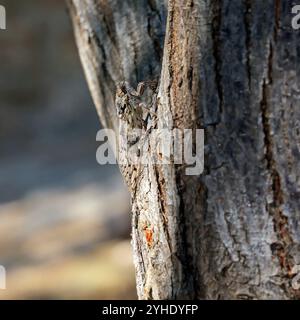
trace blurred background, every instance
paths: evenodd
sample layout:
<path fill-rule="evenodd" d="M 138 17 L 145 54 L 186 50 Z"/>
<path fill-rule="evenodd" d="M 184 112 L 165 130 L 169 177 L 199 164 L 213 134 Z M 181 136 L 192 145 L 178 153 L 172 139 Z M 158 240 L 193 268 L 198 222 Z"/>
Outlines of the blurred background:
<path fill-rule="evenodd" d="M 0 262 L 7 270 L 7 290 L 0 292 L 0 299 L 136 299 L 135 284 L 129 236 L 129 197 L 117 167 L 112 165 L 102 166 L 98 165 L 95 158 L 97 148 L 96 137 L 100 124 L 86 85 L 73 37 L 71 23 L 63 0 L 0 0 L 0 4 L 5 6 L 7 11 L 7 31 L 0 30 Z"/>

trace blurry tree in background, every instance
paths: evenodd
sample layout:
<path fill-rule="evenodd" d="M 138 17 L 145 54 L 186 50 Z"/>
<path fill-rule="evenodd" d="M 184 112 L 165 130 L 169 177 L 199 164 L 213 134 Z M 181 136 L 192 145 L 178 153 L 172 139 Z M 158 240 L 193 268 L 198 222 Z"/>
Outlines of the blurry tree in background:
<path fill-rule="evenodd" d="M 0 30 L 0 231 L 0 264 L 7 268 L 7 291 L 0 291 L 0 299 L 49 298 L 63 299 L 72 298 L 112 299 L 136 297 L 134 277 L 129 239 L 128 195 L 116 166 L 98 166 L 95 156 L 97 148 L 96 134 L 100 127 L 95 109 L 82 73 L 65 2 L 60 0 L 0 0 L 7 10 L 7 30 Z"/>
<path fill-rule="evenodd" d="M 160 78 L 158 114 L 158 126 L 166 125 L 170 128 L 204 128 L 206 133 L 205 173 L 199 177 L 186 176 L 183 168 L 172 164 L 143 169 L 140 182 L 132 199 L 132 231 L 138 293 L 140 299 L 174 299 L 178 298 L 231 299 L 291 299 L 299 297 L 300 232 L 299 228 L 300 214 L 299 192 L 300 188 L 300 132 L 299 128 L 300 110 L 299 106 L 300 90 L 300 33 L 291 28 L 293 0 L 277 0 L 191 0 L 185 1 L 137 0 L 67 0 L 74 27 L 78 48 L 92 95 L 103 124 L 108 127 L 118 129 L 114 100 L 117 82 L 127 80 L 134 86 L 140 81 Z M 145 235 L 144 223 L 151 225 L 154 241 L 150 248 Z"/>

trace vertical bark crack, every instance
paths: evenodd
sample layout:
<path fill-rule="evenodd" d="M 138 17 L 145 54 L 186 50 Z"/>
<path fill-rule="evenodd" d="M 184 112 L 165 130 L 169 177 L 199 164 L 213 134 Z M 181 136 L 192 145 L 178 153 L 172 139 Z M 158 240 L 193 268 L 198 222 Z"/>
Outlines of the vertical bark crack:
<path fill-rule="evenodd" d="M 214 0 L 212 6 L 213 10 L 212 27 L 213 52 L 213 54 L 215 62 L 215 77 L 217 89 L 219 100 L 219 109 L 221 115 L 223 108 L 223 96 L 222 77 L 221 73 L 222 61 L 221 56 L 220 37 L 222 18 L 222 1 L 218 1 Z"/>
<path fill-rule="evenodd" d="M 282 206 L 284 203 L 284 196 L 281 185 L 281 180 L 280 175 L 276 167 L 276 162 L 274 156 L 274 146 L 270 121 L 270 109 L 268 97 L 268 91 L 273 82 L 272 76 L 273 70 L 273 48 L 272 43 L 270 43 L 269 50 L 267 79 L 264 79 L 263 83 L 262 92 L 261 109 L 263 130 L 264 134 L 265 153 L 267 164 L 267 170 L 269 171 L 271 179 L 272 195 L 272 203 L 267 203 L 267 210 L 273 218 L 274 230 L 277 236 L 278 242 L 271 245 L 272 252 L 277 255 L 284 277 L 292 277 L 291 271 L 292 273 L 293 264 L 289 255 L 289 246 L 294 242 L 288 230 L 288 218 L 282 213 Z"/>
<path fill-rule="evenodd" d="M 280 16 L 281 12 L 280 8 L 281 4 L 281 0 L 275 0 L 275 17 L 274 34 L 274 39 L 276 43 L 278 35 L 278 34 L 280 27 Z"/>
<path fill-rule="evenodd" d="M 248 80 L 248 85 L 250 90 L 251 86 L 251 31 L 252 11 L 252 0 L 245 0 L 245 13 L 244 17 L 245 29 L 245 35 L 246 55 L 246 61 Z"/>

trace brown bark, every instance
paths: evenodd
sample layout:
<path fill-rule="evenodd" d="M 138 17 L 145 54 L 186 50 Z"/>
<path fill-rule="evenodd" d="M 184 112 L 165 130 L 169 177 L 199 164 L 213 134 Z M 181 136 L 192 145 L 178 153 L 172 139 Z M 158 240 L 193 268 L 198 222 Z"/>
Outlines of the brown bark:
<path fill-rule="evenodd" d="M 300 233 L 299 227 L 300 209 L 299 199 L 300 181 L 299 77 L 300 33 L 291 28 L 291 15 L 292 1 L 270 0 L 207 0 L 170 0 L 168 4 L 157 0 L 126 1 L 108 0 L 67 0 L 69 6 L 81 59 L 97 109 L 104 125 L 117 130 L 118 124 L 114 104 L 116 82 L 127 79 L 134 87 L 139 81 L 160 78 L 158 113 L 158 127 L 179 128 L 204 128 L 206 133 L 205 172 L 200 176 L 187 176 L 183 167 L 175 164 L 143 167 L 140 173 L 138 186 L 132 198 L 132 233 L 139 299 L 152 299 L 202 298 L 207 299 L 291 299 L 299 297 Z M 150 247 L 145 234 L 145 225 L 153 231 L 153 240 Z"/>

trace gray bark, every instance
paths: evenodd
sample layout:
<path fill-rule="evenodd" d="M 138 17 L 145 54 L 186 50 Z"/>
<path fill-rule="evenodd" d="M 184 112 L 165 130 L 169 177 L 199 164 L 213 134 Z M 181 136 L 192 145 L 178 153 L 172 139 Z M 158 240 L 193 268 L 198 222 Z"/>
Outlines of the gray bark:
<path fill-rule="evenodd" d="M 125 1 L 117 0 L 67 0 L 74 27 L 77 44 L 88 82 L 100 117 L 104 126 L 119 130 L 114 101 L 117 81 L 127 80 L 134 86 L 140 81 L 160 78 L 157 128 L 205 128 L 206 138 L 205 171 L 200 177 L 186 176 L 184 167 L 175 165 L 150 166 L 141 168 L 137 185 L 132 196 L 132 234 L 139 299 L 299 299 L 300 257 L 300 204 L 298 199 L 300 192 L 300 111 L 299 106 L 300 84 L 300 32 L 291 28 L 291 9 L 294 1 L 272 0 L 170 0 L 168 4 L 158 0 Z M 145 225 L 151 229 L 153 238 L 150 246 L 145 235 Z"/>

